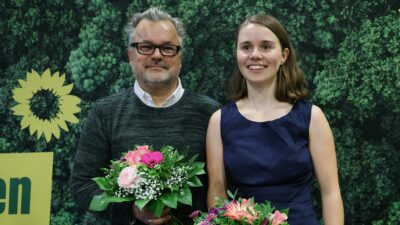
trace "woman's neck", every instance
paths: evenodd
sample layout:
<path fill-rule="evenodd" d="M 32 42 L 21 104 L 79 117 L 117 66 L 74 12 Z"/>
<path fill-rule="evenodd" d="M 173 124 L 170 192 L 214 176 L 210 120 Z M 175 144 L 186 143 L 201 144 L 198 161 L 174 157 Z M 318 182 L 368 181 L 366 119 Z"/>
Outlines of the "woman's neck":
<path fill-rule="evenodd" d="M 279 102 L 278 101 L 275 94 L 276 90 L 276 82 L 270 82 L 272 83 L 267 83 L 260 85 L 254 85 L 247 83 L 247 88 L 248 94 L 246 99 L 245 100 L 249 105 L 250 106 L 255 107 L 264 106 L 262 107 L 275 105 Z"/>

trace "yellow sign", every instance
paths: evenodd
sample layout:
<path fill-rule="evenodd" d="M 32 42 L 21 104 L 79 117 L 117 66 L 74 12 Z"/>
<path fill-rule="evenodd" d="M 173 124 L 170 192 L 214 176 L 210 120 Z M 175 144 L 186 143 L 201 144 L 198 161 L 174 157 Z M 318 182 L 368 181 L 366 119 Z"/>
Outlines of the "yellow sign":
<path fill-rule="evenodd" d="M 0 224 L 9 225 L 49 225 L 50 219 L 51 188 L 52 180 L 53 152 L 46 152 L 44 153 L 6 153 L 0 154 Z"/>

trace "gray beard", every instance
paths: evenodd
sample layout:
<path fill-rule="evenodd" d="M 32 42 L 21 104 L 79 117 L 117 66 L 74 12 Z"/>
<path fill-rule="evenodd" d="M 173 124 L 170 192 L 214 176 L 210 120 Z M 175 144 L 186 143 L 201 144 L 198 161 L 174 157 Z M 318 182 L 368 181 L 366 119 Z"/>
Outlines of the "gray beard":
<path fill-rule="evenodd" d="M 144 82 L 149 85 L 157 85 L 168 84 L 172 81 L 171 76 L 171 75 L 166 72 L 159 74 L 156 76 L 149 74 L 145 73 L 143 77 Z"/>

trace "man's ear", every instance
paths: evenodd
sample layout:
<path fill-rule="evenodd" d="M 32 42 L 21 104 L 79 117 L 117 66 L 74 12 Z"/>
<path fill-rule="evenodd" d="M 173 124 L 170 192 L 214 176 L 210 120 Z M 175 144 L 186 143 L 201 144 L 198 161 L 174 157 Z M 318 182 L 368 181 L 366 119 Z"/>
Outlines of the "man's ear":
<path fill-rule="evenodd" d="M 131 61 L 132 55 L 133 57 L 133 52 L 129 49 L 127 51 L 129 61 Z"/>

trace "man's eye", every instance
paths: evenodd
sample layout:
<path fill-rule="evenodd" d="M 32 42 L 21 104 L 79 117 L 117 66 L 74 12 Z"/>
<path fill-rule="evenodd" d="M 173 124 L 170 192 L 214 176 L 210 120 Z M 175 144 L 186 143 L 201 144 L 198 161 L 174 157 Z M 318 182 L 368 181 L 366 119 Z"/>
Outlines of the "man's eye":
<path fill-rule="evenodd" d="M 139 46 L 141 50 L 152 50 L 154 47 L 151 45 L 141 45 Z"/>
<path fill-rule="evenodd" d="M 175 47 L 173 46 L 163 46 L 161 47 L 163 51 L 174 51 L 175 49 Z"/>

